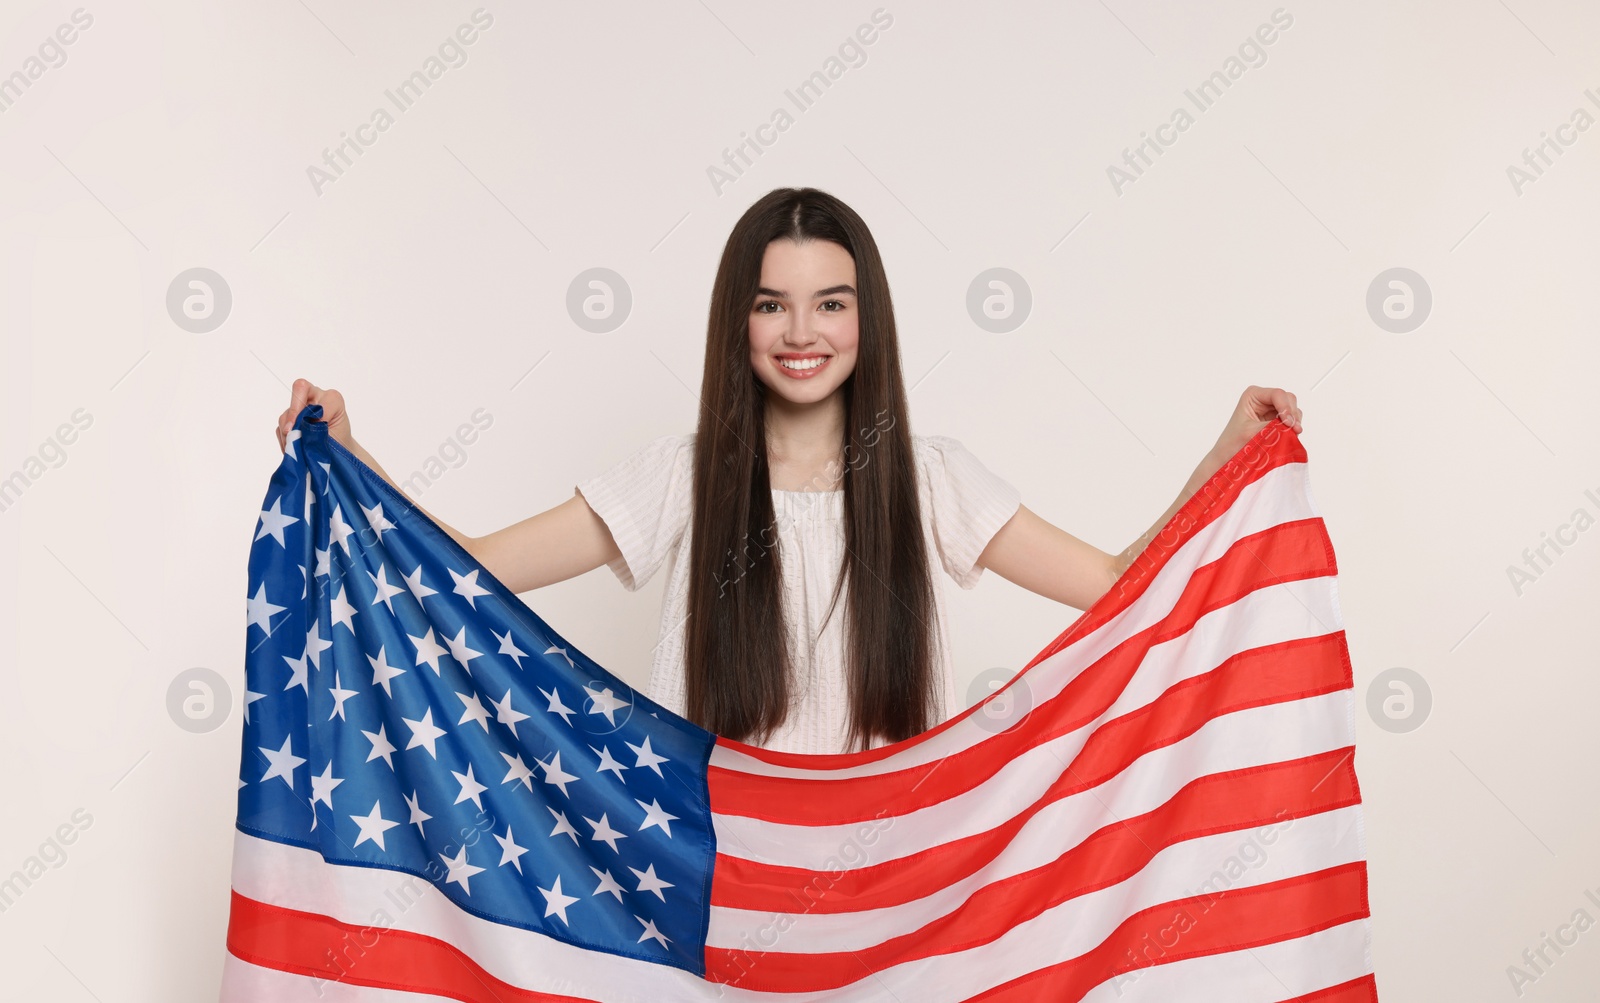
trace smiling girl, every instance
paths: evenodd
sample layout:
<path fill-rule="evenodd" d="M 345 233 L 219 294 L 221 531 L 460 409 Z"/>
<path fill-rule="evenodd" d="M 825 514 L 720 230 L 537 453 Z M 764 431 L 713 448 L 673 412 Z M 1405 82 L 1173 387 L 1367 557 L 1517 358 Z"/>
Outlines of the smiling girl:
<path fill-rule="evenodd" d="M 1110 589 L 1180 506 L 1274 416 L 1301 431 L 1295 396 L 1279 388 L 1247 387 L 1220 436 L 1170 506 L 1139 539 L 1117 554 L 1105 552 L 1052 525 L 1021 504 L 1017 489 L 983 465 L 955 438 L 912 434 L 889 284 L 873 236 L 855 211 L 825 191 L 777 189 L 756 202 L 736 223 L 724 249 L 712 291 L 697 429 L 656 437 L 612 467 L 578 484 L 572 499 L 486 536 L 468 537 L 427 513 L 510 591 L 522 593 L 608 565 L 626 590 L 638 590 L 667 564 L 668 578 L 648 692 L 652 699 L 719 735 L 782 752 L 834 753 L 879 746 L 916 735 L 958 712 L 942 589 L 932 576 L 935 562 L 963 588 L 974 588 L 984 570 L 1081 611 Z M 321 404 L 330 434 L 400 490 L 352 434 L 342 394 L 300 379 L 278 423 L 279 448 L 305 404 Z"/>

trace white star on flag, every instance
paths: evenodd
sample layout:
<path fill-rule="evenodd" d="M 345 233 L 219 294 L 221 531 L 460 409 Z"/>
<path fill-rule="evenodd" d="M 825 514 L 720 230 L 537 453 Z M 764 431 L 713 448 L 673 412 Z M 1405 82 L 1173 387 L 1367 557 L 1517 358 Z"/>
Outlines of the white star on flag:
<path fill-rule="evenodd" d="M 658 764 L 668 762 L 668 759 L 653 752 L 648 734 L 641 745 L 635 745 L 625 742 L 636 754 L 636 767 L 649 767 L 659 776 L 663 776 Z"/>
<path fill-rule="evenodd" d="M 452 657 L 465 668 L 470 670 L 469 661 L 474 658 L 480 657 L 482 653 L 471 649 L 465 642 L 466 628 L 464 625 L 454 638 L 446 638 L 445 642 L 448 646 Z"/>
<path fill-rule="evenodd" d="M 266 587 L 264 581 L 259 587 L 254 597 L 247 599 L 247 627 L 251 625 L 259 626 L 263 631 L 270 635 L 271 631 L 270 622 L 273 615 L 286 609 L 288 607 L 278 606 L 268 601 L 266 594 Z"/>
<path fill-rule="evenodd" d="M 551 763 L 547 764 L 541 760 L 537 760 L 545 770 L 545 782 L 559 787 L 563 794 L 570 797 L 570 793 L 566 788 L 566 784 L 579 779 L 576 775 L 566 773 L 562 770 L 559 750 L 553 754 Z"/>
<path fill-rule="evenodd" d="M 609 724 L 615 726 L 616 722 L 614 715 L 616 711 L 630 705 L 625 701 L 617 698 L 610 687 L 604 687 L 599 693 L 585 685 L 585 690 L 592 699 L 594 706 L 588 713 L 593 714 L 604 714 Z"/>
<path fill-rule="evenodd" d="M 337 544 L 343 548 L 347 559 L 351 556 L 348 541 L 348 537 L 356 531 L 344 519 L 340 506 L 336 503 L 333 508 L 330 520 L 330 551 L 333 544 Z"/>
<path fill-rule="evenodd" d="M 508 826 L 505 837 L 494 834 L 502 849 L 502 856 L 498 866 L 505 866 L 508 862 L 515 867 L 518 873 L 522 873 L 520 858 L 528 849 L 517 845 L 514 840 L 512 829 Z"/>
<path fill-rule="evenodd" d="M 669 821 L 680 817 L 670 814 L 659 805 L 658 800 L 653 798 L 650 804 L 646 805 L 642 800 L 634 799 L 646 812 L 646 817 L 639 827 L 639 831 L 652 826 L 656 826 L 662 829 L 670 839 L 671 834 Z"/>
<path fill-rule="evenodd" d="M 575 897 L 567 896 L 561 890 L 561 881 L 559 873 L 555 878 L 551 889 L 537 888 L 545 897 L 548 904 L 544 916 L 559 915 L 564 924 L 568 922 L 566 908 L 579 900 Z"/>
<path fill-rule="evenodd" d="M 571 657 L 567 649 L 556 645 L 552 645 L 545 650 L 544 654 L 558 653 L 567 661 L 569 668 L 574 668 L 577 664 Z"/>
<path fill-rule="evenodd" d="M 419 563 L 413 573 L 404 577 L 407 586 L 419 603 L 424 597 L 438 594 L 436 591 L 422 582 L 422 567 Z"/>
<path fill-rule="evenodd" d="M 268 760 L 269 766 L 259 781 L 264 782 L 274 777 L 280 777 L 293 788 L 293 774 L 295 769 L 307 761 L 303 758 L 293 755 L 291 749 L 291 737 L 286 737 L 281 748 L 277 750 L 263 747 L 259 750 Z"/>
<path fill-rule="evenodd" d="M 296 517 L 283 514 L 281 510 L 282 495 L 274 501 L 270 510 L 262 511 L 260 517 L 261 527 L 255 539 L 259 540 L 270 534 L 280 546 L 287 547 L 283 532 L 284 528 L 300 520 Z"/>
<path fill-rule="evenodd" d="M 381 803 L 376 801 L 367 816 L 355 815 L 348 816 L 360 827 L 359 835 L 352 846 L 358 846 L 369 840 L 377 844 L 380 850 L 387 851 L 384 840 L 384 833 L 400 824 L 396 821 L 390 821 L 383 818 L 380 811 Z"/>
<path fill-rule="evenodd" d="M 404 797 L 411 815 L 406 824 L 415 824 L 418 828 L 419 832 L 425 840 L 426 836 L 422 823 L 434 817 L 420 808 L 418 792 L 414 791 L 412 795 Z"/>
<path fill-rule="evenodd" d="M 650 863 L 644 872 L 631 867 L 627 868 L 639 879 L 639 885 L 637 891 L 653 893 L 664 902 L 665 898 L 661 889 L 675 887 L 673 883 L 665 882 L 656 876 L 653 863 Z"/>
<path fill-rule="evenodd" d="M 451 771 L 453 776 L 457 779 L 461 786 L 460 792 L 454 803 L 458 804 L 470 798 L 481 812 L 483 806 L 479 795 L 489 788 L 475 780 L 473 773 L 473 765 L 469 763 L 465 774 Z"/>
<path fill-rule="evenodd" d="M 539 687 L 539 691 L 549 702 L 548 711 L 560 715 L 565 723 L 571 725 L 571 717 L 576 711 L 564 705 L 559 696 L 559 692 L 554 688 L 548 691 Z"/>
<path fill-rule="evenodd" d="M 571 824 L 564 813 L 558 811 L 546 805 L 547 809 L 557 821 L 556 825 L 548 835 L 553 837 L 559 834 L 566 834 L 571 837 L 575 845 L 579 845 L 579 838 L 575 829 Z"/>
<path fill-rule="evenodd" d="M 475 569 L 466 576 L 459 575 L 452 569 L 447 569 L 455 582 L 453 592 L 466 598 L 470 606 L 475 609 L 475 598 L 491 594 L 490 591 L 479 586 L 476 580 L 479 572 Z"/>
<path fill-rule="evenodd" d="M 620 853 L 616 841 L 623 838 L 627 838 L 626 834 L 611 827 L 608 821 L 608 813 L 602 813 L 598 820 L 591 819 L 584 817 L 585 821 L 596 830 L 590 838 L 594 841 L 604 841 L 616 852 Z"/>
<path fill-rule="evenodd" d="M 333 807 L 331 796 L 332 792 L 336 787 L 344 782 L 343 778 L 332 777 L 333 763 L 331 758 L 322 774 L 311 777 L 313 795 L 310 800 L 313 807 L 319 802 L 327 804 L 331 811 Z"/>
<path fill-rule="evenodd" d="M 668 942 L 668 938 L 663 935 L 657 928 L 653 920 L 647 921 L 635 914 L 634 918 L 643 924 L 645 929 L 638 939 L 640 943 L 647 939 L 654 939 L 660 942 L 661 946 L 665 948 Z"/>
<path fill-rule="evenodd" d="M 390 666 L 386 661 L 383 647 L 380 645 L 378 657 L 367 656 L 373 671 L 373 685 L 382 685 L 387 695 L 392 698 L 393 694 L 389 684 L 393 678 L 406 672 L 406 669 Z"/>
<path fill-rule="evenodd" d="M 282 689 L 287 690 L 299 685 L 309 696 L 307 658 L 303 655 L 297 658 L 292 658 L 288 656 L 282 656 L 284 661 L 291 667 L 291 676 Z"/>
<path fill-rule="evenodd" d="M 320 656 L 321 652 L 333 646 L 333 641 L 321 638 L 319 630 L 319 621 L 313 620 L 307 634 L 305 654 L 316 668 L 320 670 Z"/>
<path fill-rule="evenodd" d="M 457 691 L 456 696 L 462 700 L 465 707 L 462 717 L 457 721 L 458 725 L 474 722 L 479 723 L 486 734 L 490 730 L 487 723 L 489 712 L 482 705 L 478 694 L 474 693 L 470 695 Z"/>
<path fill-rule="evenodd" d="M 608 746 L 603 744 L 599 749 L 591 748 L 599 758 L 599 763 L 595 772 L 612 771 L 619 780 L 623 780 L 621 771 L 629 768 L 615 760 Z"/>
<path fill-rule="evenodd" d="M 430 625 L 423 638 L 407 635 L 415 644 L 417 652 L 415 665 L 427 664 L 437 675 L 442 677 L 438 662 L 439 657 L 447 654 L 446 649 L 438 644 L 434 637 L 434 630 Z"/>
<path fill-rule="evenodd" d="M 357 610 L 348 600 L 349 587 L 341 581 L 338 594 L 330 601 L 330 609 L 333 625 L 343 624 L 354 634 L 353 618 Z"/>
<path fill-rule="evenodd" d="M 484 872 L 484 868 L 471 865 L 467 859 L 468 848 L 463 845 L 455 858 L 451 858 L 442 853 L 438 855 L 449 867 L 446 883 L 458 883 L 466 893 L 470 895 L 470 878 L 474 875 Z"/>
<path fill-rule="evenodd" d="M 502 752 L 500 754 L 509 767 L 508 772 L 501 783 L 521 782 L 525 788 L 531 791 L 532 787 L 531 779 L 533 775 L 531 768 L 524 763 L 520 754 L 513 755 Z"/>
<path fill-rule="evenodd" d="M 374 574 L 370 571 L 365 572 L 374 585 L 375 592 L 369 606 L 376 605 L 380 602 L 384 604 L 391 614 L 395 613 L 391 598 L 407 590 L 404 586 L 389 582 L 387 578 L 387 566 L 380 565 L 378 573 Z"/>
<path fill-rule="evenodd" d="M 436 740 L 446 732 L 434 725 L 431 719 L 432 708 L 426 710 L 422 719 L 416 721 L 402 717 L 402 721 L 414 732 L 405 749 L 409 749 L 419 746 L 424 746 L 432 758 L 437 760 Z"/>
<path fill-rule="evenodd" d="M 501 701 L 496 701 L 492 704 L 496 709 L 496 717 L 497 721 L 508 726 L 515 736 L 517 722 L 525 720 L 530 716 L 513 709 L 511 705 L 512 690 L 508 689 Z"/>
<path fill-rule="evenodd" d="M 364 506 L 359 506 L 376 536 L 378 545 L 381 545 L 382 535 L 385 531 L 394 530 L 395 526 L 383 514 L 383 507 L 380 502 L 370 510 Z"/>
<path fill-rule="evenodd" d="M 345 712 L 344 705 L 347 700 L 357 694 L 357 691 L 344 689 L 340 685 L 338 670 L 336 668 L 334 685 L 329 691 L 334 698 L 335 705 L 328 718 L 329 721 L 336 717 L 345 720 Z"/>
<path fill-rule="evenodd" d="M 590 870 L 600 879 L 600 883 L 590 895 L 596 895 L 604 893 L 611 893 L 618 903 L 622 902 L 622 894 L 624 890 L 613 877 L 608 869 L 603 870 L 590 865 Z"/>
<path fill-rule="evenodd" d="M 369 762 L 380 757 L 393 769 L 391 754 L 397 750 L 388 740 L 385 733 L 386 724 L 381 724 L 377 733 L 363 730 L 362 734 L 372 743 L 372 749 L 365 761 Z"/>
<path fill-rule="evenodd" d="M 527 653 L 518 648 L 513 639 L 513 633 L 509 630 L 503 635 L 491 629 L 491 634 L 495 636 L 500 645 L 496 653 L 512 658 L 520 671 L 523 667 L 521 660 Z"/>

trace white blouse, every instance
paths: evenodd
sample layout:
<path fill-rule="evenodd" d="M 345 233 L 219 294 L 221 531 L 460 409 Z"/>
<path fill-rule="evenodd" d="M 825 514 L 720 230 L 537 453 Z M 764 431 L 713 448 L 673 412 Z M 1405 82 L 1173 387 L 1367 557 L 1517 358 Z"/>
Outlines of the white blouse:
<path fill-rule="evenodd" d="M 823 622 L 843 557 L 843 491 L 772 491 L 783 577 L 782 598 L 794 673 L 789 715 L 763 746 L 770 750 L 818 754 L 843 752 L 849 720 L 849 695 L 844 670 L 843 608 L 848 596 L 842 593 L 833 615 Z M 658 436 L 609 469 L 575 485 L 590 506 L 606 523 L 622 553 L 608 565 L 628 592 L 640 589 L 667 563 L 668 578 L 647 694 L 682 717 L 685 711 L 684 622 L 687 618 L 688 581 L 691 526 L 693 445 L 696 433 Z M 977 559 L 997 531 L 1019 510 L 1019 490 L 981 464 L 960 442 L 950 437 L 913 435 L 924 536 L 930 555 L 937 554 L 943 569 L 964 589 L 973 589 L 984 572 Z M 937 724 L 958 712 L 943 588 L 936 583 L 938 694 Z"/>

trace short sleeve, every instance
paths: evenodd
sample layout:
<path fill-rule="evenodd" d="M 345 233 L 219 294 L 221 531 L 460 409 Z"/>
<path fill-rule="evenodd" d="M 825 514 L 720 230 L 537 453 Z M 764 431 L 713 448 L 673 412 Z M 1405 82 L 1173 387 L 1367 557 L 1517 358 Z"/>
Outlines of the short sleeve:
<path fill-rule="evenodd" d="M 1018 512 L 1021 501 L 1018 489 L 986 467 L 958 440 L 944 436 L 924 437 L 924 470 L 931 504 L 931 518 L 935 540 L 944 569 L 962 588 L 970 590 L 976 586 L 984 569 L 976 562 L 994 535 Z"/>
<path fill-rule="evenodd" d="M 642 588 L 658 571 L 686 528 L 692 500 L 692 435 L 661 435 L 608 469 L 577 484 L 575 488 L 608 527 L 620 551 L 620 556 L 607 564 L 628 592 Z"/>

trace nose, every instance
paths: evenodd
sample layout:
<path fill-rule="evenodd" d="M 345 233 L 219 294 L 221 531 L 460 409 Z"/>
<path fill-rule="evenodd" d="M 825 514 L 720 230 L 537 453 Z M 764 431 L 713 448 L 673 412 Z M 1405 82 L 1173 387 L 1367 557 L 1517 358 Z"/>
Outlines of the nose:
<path fill-rule="evenodd" d="M 802 317 L 791 322 L 783 340 L 785 344 L 795 351 L 807 351 L 817 341 L 819 336 L 813 328 L 807 318 Z"/>

